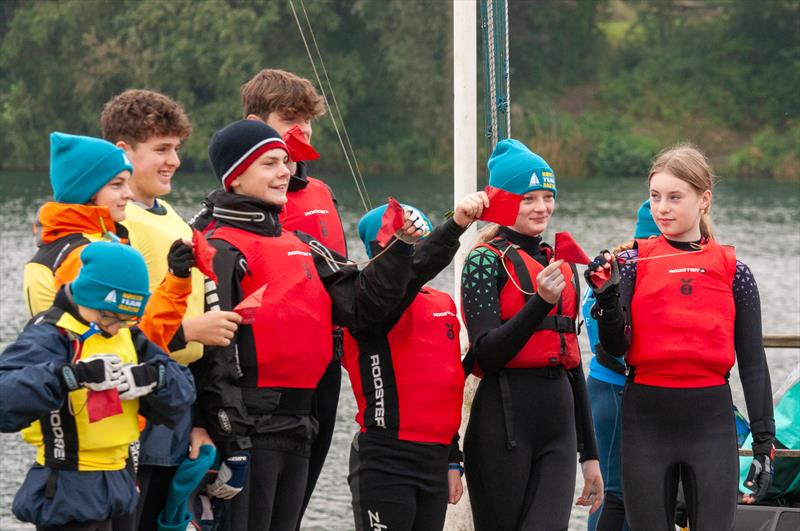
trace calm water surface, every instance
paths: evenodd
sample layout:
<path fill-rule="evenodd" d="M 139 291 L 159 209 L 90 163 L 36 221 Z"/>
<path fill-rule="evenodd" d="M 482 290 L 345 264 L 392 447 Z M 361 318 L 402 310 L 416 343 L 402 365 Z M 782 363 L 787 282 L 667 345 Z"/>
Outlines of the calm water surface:
<path fill-rule="evenodd" d="M 737 246 L 737 254 L 754 272 L 760 289 L 765 334 L 800 334 L 800 185 L 764 182 L 722 182 L 717 191 L 713 213 L 719 241 Z M 22 296 L 22 272 L 24 264 L 34 254 L 35 246 L 31 228 L 37 208 L 47 198 L 50 191 L 46 174 L 0 173 L 0 349 L 15 339 L 26 319 Z M 634 211 L 646 197 L 646 187 L 641 179 L 592 179 L 581 182 L 559 182 L 558 206 L 546 238 L 550 241 L 555 231 L 569 230 L 590 255 L 628 239 L 633 232 Z M 349 489 L 346 480 L 350 440 L 356 430 L 354 400 L 345 376 L 333 445 L 302 527 L 309 530 L 348 530 L 353 528 Z M 442 221 L 444 213 L 452 208 L 452 187 L 448 179 L 435 177 L 367 177 L 367 187 L 376 206 L 390 194 L 425 211 L 435 223 Z M 0 530 L 29 530 L 34 528 L 16 521 L 9 513 L 13 496 L 34 456 L 33 448 L 21 442 L 18 434 L 0 434 Z M 342 210 L 352 258 L 359 260 L 366 258 L 354 227 L 363 210 L 350 177 L 334 177 L 328 180 L 336 191 Z M 209 175 L 178 175 L 170 201 L 187 217 L 196 211 L 200 200 L 215 184 Z M 773 389 L 777 388 L 792 369 L 800 363 L 800 351 L 768 350 Z M 441 273 L 433 283 L 434 287 L 453 293 L 453 267 Z M 569 530 L 585 529 L 586 509 L 575 508 Z M 735 402 L 745 411 L 738 375 L 734 369 L 731 379 Z M 589 352 L 583 336 L 583 352 Z"/>

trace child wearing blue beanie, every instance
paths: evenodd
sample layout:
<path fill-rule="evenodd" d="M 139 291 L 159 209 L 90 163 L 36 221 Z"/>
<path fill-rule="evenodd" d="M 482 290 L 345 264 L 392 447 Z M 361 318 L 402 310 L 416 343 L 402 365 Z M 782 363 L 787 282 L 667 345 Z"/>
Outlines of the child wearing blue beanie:
<path fill-rule="evenodd" d="M 97 138 L 54 132 L 50 134 L 50 178 L 55 200 L 47 202 L 39 209 L 38 222 L 40 229 L 37 254 L 25 265 L 23 279 L 24 297 L 31 317 L 52 306 L 58 288 L 75 280 L 82 265 L 80 255 L 86 244 L 100 240 L 107 240 L 128 243 L 128 232 L 120 223 L 124 220 L 127 203 L 133 197 L 128 182 L 133 171 L 133 166 L 124 151 L 110 142 Z M 154 291 L 152 318 L 145 316 L 140 326 L 150 339 L 165 349 L 179 328 L 191 288 L 190 268 L 194 265 L 192 248 L 177 240 L 168 252 L 169 271 Z M 98 277 L 113 275 L 117 268 L 110 263 L 97 270 Z"/>
<path fill-rule="evenodd" d="M 16 341 L 9 345 L 0 357 L 0 432 L 22 432 L 23 439 L 37 448 L 37 456 L 14 500 L 11 509 L 17 518 L 41 528 L 111 529 L 111 520 L 133 512 L 138 497 L 134 480 L 126 468 L 129 445 L 139 437 L 138 414 L 158 423 L 172 424 L 188 411 L 195 397 L 192 373 L 171 359 L 136 327 L 125 326 L 142 314 L 149 295 L 147 272 L 142 256 L 129 246 L 110 242 L 95 242 L 85 246 L 79 256 L 84 265 L 75 281 L 59 290 L 51 307 L 29 322 Z"/>
<path fill-rule="evenodd" d="M 519 141 L 514 139 L 507 139 L 499 141 L 488 161 L 489 177 L 489 183 L 492 187 L 502 189 L 515 194 L 523 195 L 528 192 L 542 189 L 551 190 L 556 197 L 557 195 L 555 175 L 552 169 L 544 159 Z"/>

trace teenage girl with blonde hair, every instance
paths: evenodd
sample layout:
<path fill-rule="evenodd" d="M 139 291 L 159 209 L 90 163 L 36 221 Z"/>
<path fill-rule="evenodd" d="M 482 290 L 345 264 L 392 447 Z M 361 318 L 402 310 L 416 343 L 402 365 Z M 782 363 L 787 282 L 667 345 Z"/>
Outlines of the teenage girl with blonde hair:
<path fill-rule="evenodd" d="M 667 149 L 657 156 L 650 170 L 648 178 L 652 216 L 663 235 L 638 241 L 624 262 L 605 250 L 589 267 L 586 277 L 598 300 L 592 313 L 598 323 L 600 343 L 611 356 L 625 356 L 630 369 L 622 400 L 622 485 L 627 519 L 633 531 L 672 530 L 678 482 L 683 484 L 691 530 L 732 530 L 737 500 L 738 463 L 735 425 L 728 376 L 737 360 L 754 438 L 754 457 L 747 481 L 755 494 L 745 496 L 744 503 L 752 503 L 764 497 L 771 481 L 774 430 L 770 380 L 762 339 L 760 299 L 752 271 L 737 258 L 733 247 L 721 245 L 714 239 L 710 217 L 715 177 L 706 157 L 694 146 L 684 144 Z M 602 281 L 592 272 L 604 272 L 610 279 Z"/>

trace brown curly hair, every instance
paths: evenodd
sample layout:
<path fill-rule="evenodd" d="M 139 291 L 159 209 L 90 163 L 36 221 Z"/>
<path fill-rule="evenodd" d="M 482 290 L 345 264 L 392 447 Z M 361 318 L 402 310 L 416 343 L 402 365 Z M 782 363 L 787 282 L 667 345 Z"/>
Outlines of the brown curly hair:
<path fill-rule="evenodd" d="M 153 136 L 174 136 L 184 140 L 190 136 L 192 129 L 189 119 L 181 105 L 164 94 L 144 89 L 129 89 L 111 99 L 104 105 L 100 121 L 103 138 L 111 142 L 124 141 L 134 147 L 137 143 L 146 141 Z"/>
<path fill-rule="evenodd" d="M 298 115 L 314 119 L 325 114 L 326 110 L 323 98 L 318 94 L 310 81 L 287 71 L 276 69 L 263 69 L 241 87 L 242 113 L 243 119 L 252 114 L 266 121 L 270 114 L 274 112 L 285 118 L 291 118 Z"/>

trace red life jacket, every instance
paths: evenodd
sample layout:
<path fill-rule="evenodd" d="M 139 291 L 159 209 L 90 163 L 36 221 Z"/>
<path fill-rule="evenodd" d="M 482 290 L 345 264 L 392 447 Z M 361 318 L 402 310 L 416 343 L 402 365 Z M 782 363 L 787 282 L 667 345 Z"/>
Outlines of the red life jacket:
<path fill-rule="evenodd" d="M 732 290 L 732 285 L 736 270 L 735 248 L 721 245 L 712 239 L 698 252 L 682 252 L 673 247 L 662 235 L 655 239 L 637 240 L 639 258 L 667 255 L 675 255 L 653 260 L 639 260 L 636 264 L 636 279 L 631 306 L 632 343 L 627 356 L 628 364 L 633 366 L 634 382 L 661 387 L 698 388 L 724 384 L 735 359 L 734 336 L 735 307 Z"/>
<path fill-rule="evenodd" d="M 301 231 L 314 237 L 327 247 L 343 256 L 347 256 L 346 242 L 341 220 L 331 192 L 327 185 L 322 181 L 308 176 L 308 185 L 303 189 L 287 192 L 288 203 L 284 207 L 280 215 L 279 220 L 283 228 L 288 231 Z"/>
<path fill-rule="evenodd" d="M 284 232 L 278 237 L 266 237 L 228 226 L 216 228 L 211 234 L 211 238 L 223 240 L 236 247 L 244 256 L 251 274 L 246 274 L 241 282 L 243 299 L 267 284 L 252 330 L 256 351 L 258 387 L 315 388 L 332 357 L 331 324 L 331 300 L 317 272 L 309 247 L 290 232 Z"/>
<path fill-rule="evenodd" d="M 460 327 L 453 300 L 444 293 L 425 286 L 388 333 L 356 339 L 345 330 L 343 364 L 348 372 L 358 407 L 356 418 L 363 432 L 383 432 L 402 440 L 449 444 L 460 427 L 464 380 L 461 362 L 459 335 Z"/>
<path fill-rule="evenodd" d="M 579 305 L 579 297 L 574 285 L 574 272 L 568 264 L 564 263 L 560 268 L 565 279 L 566 285 L 558 302 L 522 348 L 506 366 L 506 368 L 537 368 L 560 365 L 567 369 L 575 368 L 580 362 L 580 353 L 576 331 L 576 322 Z M 482 245 L 500 256 L 504 262 L 510 278 L 503 287 L 499 295 L 501 319 L 504 322 L 512 318 L 522 307 L 530 296 L 521 292 L 517 285 L 529 292 L 536 292 L 536 277 L 545 267 L 525 253 L 519 251 L 505 239 L 498 238 Z M 482 372 L 476 363 L 473 372 L 478 376 L 482 376 Z"/>

